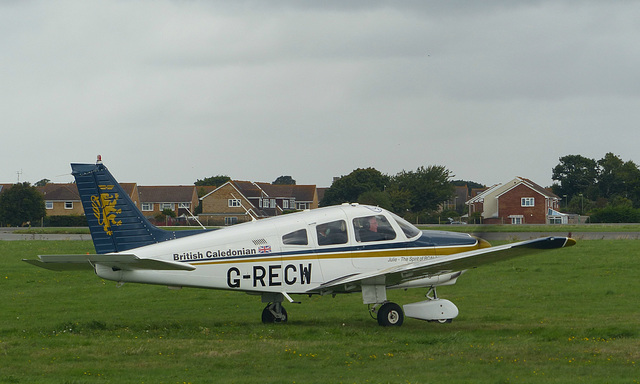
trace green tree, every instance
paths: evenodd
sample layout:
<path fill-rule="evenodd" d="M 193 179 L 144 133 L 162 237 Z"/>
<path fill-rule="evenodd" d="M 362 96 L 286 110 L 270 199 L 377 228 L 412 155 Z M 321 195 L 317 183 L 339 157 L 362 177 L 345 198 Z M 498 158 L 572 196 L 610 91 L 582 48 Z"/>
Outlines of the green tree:
<path fill-rule="evenodd" d="M 222 175 L 216 175 L 218 176 L 214 176 L 202 179 L 198 179 L 194 184 L 197 186 L 220 186 L 232 179 L 228 176 Z"/>
<path fill-rule="evenodd" d="M 618 197 L 631 199 L 636 207 L 640 204 L 639 198 L 640 196 L 640 170 L 634 162 L 630 161 L 625 162 L 618 156 L 612 153 L 607 153 L 604 158 L 598 161 L 599 170 L 597 183 L 600 197 L 610 199 Z"/>
<path fill-rule="evenodd" d="M 477 211 L 470 214 L 469 223 L 472 224 L 482 224 L 482 213 Z"/>
<path fill-rule="evenodd" d="M 468 193 L 471 194 L 471 190 L 473 189 L 480 188 L 484 188 L 485 186 L 486 185 L 477 182 L 464 180 L 453 180 L 452 182 L 451 180 L 451 184 L 455 186 L 464 186 L 466 185 L 468 189 Z"/>
<path fill-rule="evenodd" d="M 389 177 L 385 175 L 373 168 L 359 169 L 355 170 L 348 175 L 342 177 L 333 182 L 331 186 L 325 193 L 324 197 L 320 203 L 321 206 L 325 206 L 339 204 L 347 202 L 357 202 L 359 197 L 366 192 L 380 192 L 385 190 L 385 186 L 389 183 Z"/>
<path fill-rule="evenodd" d="M 640 209 L 636 209 L 629 205 L 608 205 L 607 207 L 595 210 L 590 216 L 590 221 L 594 223 L 636 223 L 640 222 Z"/>
<path fill-rule="evenodd" d="M 279 176 L 273 183 L 272 181 L 272 185 L 296 185 L 296 180 L 294 179 L 290 176 Z"/>
<path fill-rule="evenodd" d="M 27 223 L 35 222 L 43 218 L 46 214 L 45 204 L 42 196 L 35 187 L 26 182 L 15 184 L 0 195 L 0 222 L 6 225 L 15 226 L 20 226 Z"/>
<path fill-rule="evenodd" d="M 171 209 L 166 208 L 161 212 L 157 213 L 154 217 L 157 223 L 163 223 L 164 225 L 168 225 L 168 218 L 175 218 L 177 217 L 176 212 Z"/>
<path fill-rule="evenodd" d="M 387 189 L 387 193 L 389 194 L 391 200 L 392 208 L 391 210 L 397 214 L 404 217 L 412 209 L 411 198 L 412 196 L 410 191 L 404 190 L 400 190 L 396 184 L 392 182 L 390 188 Z"/>
<path fill-rule="evenodd" d="M 596 203 L 588 198 L 583 194 L 578 194 L 573 196 L 568 202 L 567 210 L 568 212 L 577 213 L 581 215 L 586 215 L 594 209 L 596 208 Z"/>
<path fill-rule="evenodd" d="M 433 211 L 437 209 L 439 205 L 453 196 L 454 192 L 454 187 L 449 180 L 452 176 L 450 171 L 443 166 L 436 165 L 425 167 L 421 166 L 415 171 L 403 171 L 394 177 L 393 181 L 397 190 L 409 192 L 410 198 L 411 210 L 415 212 L 429 211 Z"/>
<path fill-rule="evenodd" d="M 580 155 L 568 155 L 560 158 L 560 162 L 557 166 L 553 168 L 552 179 L 558 181 L 552 186 L 553 192 L 559 196 L 567 195 L 568 201 L 581 193 L 586 197 L 595 200 L 597 197 L 596 183 L 598 174 L 597 162 L 593 160 Z"/>
<path fill-rule="evenodd" d="M 39 181 L 34 184 L 35 187 L 42 187 L 50 183 L 50 180 L 45 178 Z"/>
<path fill-rule="evenodd" d="M 363 193 L 358 197 L 357 202 L 361 204 L 365 204 L 374 206 L 378 206 L 388 210 L 392 210 L 392 204 L 390 196 L 387 192 L 383 191 L 368 191 Z"/>

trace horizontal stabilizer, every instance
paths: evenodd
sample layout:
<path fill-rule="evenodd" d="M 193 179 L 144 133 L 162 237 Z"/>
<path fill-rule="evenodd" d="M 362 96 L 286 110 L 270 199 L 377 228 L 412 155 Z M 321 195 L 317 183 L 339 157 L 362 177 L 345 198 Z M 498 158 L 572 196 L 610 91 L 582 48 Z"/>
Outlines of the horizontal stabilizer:
<path fill-rule="evenodd" d="M 194 265 L 154 259 L 142 259 L 132 254 L 86 254 L 84 255 L 39 255 L 37 259 L 23 259 L 23 261 L 36 266 L 51 270 L 59 271 L 82 270 L 93 270 L 95 265 L 98 264 L 113 268 L 117 270 L 181 270 L 190 271 L 195 269 Z"/>

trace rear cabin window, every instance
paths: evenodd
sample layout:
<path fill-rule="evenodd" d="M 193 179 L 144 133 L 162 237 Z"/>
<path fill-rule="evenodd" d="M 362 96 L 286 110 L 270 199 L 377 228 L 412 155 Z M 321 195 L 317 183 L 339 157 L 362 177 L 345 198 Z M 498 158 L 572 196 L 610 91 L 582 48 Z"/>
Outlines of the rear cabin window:
<path fill-rule="evenodd" d="M 284 245 L 308 245 L 308 240 L 307 233 L 306 229 L 302 229 L 283 235 L 282 240 Z"/>
<path fill-rule="evenodd" d="M 316 226 L 316 230 L 318 239 L 318 244 L 322 246 L 325 245 L 346 244 L 348 241 L 346 226 L 346 222 L 343 220 L 337 220 L 339 221 L 328 222 L 330 223 L 321 224 Z"/>
<path fill-rule="evenodd" d="M 376 215 L 374 216 L 368 216 L 354 219 L 353 222 L 356 240 L 359 242 L 372 242 L 377 241 L 392 240 L 396 238 L 396 233 L 385 216 L 381 215 Z"/>

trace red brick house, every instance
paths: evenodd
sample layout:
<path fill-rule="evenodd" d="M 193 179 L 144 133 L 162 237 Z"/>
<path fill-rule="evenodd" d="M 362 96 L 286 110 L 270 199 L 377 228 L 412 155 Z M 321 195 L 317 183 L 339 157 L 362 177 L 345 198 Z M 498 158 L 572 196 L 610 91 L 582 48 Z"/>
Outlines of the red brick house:
<path fill-rule="evenodd" d="M 526 178 L 518 177 L 505 184 L 496 184 L 467 201 L 469 208 L 469 214 L 476 212 L 481 212 L 484 224 L 545 224 L 550 223 L 550 216 L 559 209 L 559 197 L 549 190 Z"/>

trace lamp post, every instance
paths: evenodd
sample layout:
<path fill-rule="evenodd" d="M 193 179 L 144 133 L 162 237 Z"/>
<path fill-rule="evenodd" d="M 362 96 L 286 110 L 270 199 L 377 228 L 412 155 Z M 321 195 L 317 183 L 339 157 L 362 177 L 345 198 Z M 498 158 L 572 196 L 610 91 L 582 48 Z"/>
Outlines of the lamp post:
<path fill-rule="evenodd" d="M 582 193 L 579 194 L 579 195 L 581 198 L 581 210 L 580 214 L 583 215 L 584 203 L 584 197 Z"/>

